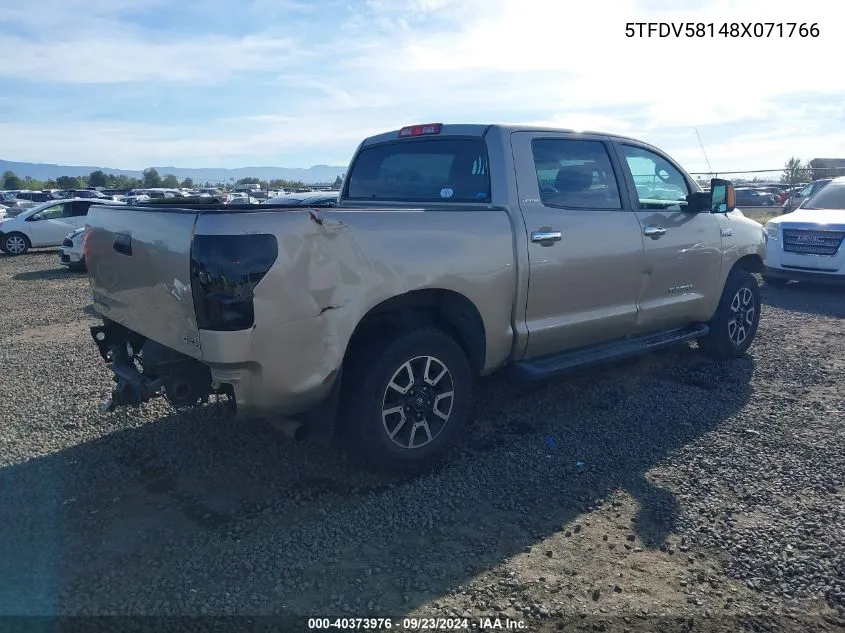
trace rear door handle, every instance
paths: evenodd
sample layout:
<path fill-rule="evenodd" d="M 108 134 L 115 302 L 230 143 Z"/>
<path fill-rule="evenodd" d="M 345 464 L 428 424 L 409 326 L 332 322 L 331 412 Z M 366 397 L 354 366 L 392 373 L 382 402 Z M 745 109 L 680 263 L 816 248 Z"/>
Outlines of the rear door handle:
<path fill-rule="evenodd" d="M 660 237 L 666 233 L 666 229 L 662 227 L 656 226 L 646 226 L 643 230 L 643 235 L 655 238 Z"/>
<path fill-rule="evenodd" d="M 562 238 L 562 231 L 535 231 L 531 233 L 531 241 L 540 243 L 547 242 L 560 241 Z"/>

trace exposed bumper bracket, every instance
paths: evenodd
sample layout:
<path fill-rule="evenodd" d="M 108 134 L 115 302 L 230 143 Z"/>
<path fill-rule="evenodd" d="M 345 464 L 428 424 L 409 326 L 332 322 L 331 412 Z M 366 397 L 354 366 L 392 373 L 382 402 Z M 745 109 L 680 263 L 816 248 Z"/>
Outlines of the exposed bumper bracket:
<path fill-rule="evenodd" d="M 105 360 L 113 374 L 115 385 L 110 398 L 100 405 L 100 412 L 104 413 L 114 411 L 118 406 L 138 405 L 160 395 L 162 386 L 161 382 L 144 375 L 136 366 L 135 355 L 143 343 L 143 338 L 119 326 L 107 324 L 103 326 L 94 326 L 90 328 L 92 337 L 97 345 L 101 356 Z"/>

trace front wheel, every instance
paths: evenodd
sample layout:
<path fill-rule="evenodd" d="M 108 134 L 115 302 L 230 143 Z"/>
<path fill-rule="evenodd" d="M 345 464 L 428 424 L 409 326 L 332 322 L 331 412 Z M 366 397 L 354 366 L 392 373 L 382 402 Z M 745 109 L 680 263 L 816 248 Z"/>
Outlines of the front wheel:
<path fill-rule="evenodd" d="M 755 336 L 758 327 L 761 309 L 761 305 L 759 285 L 752 273 L 735 267 L 728 275 L 716 313 L 709 323 L 710 333 L 698 341 L 703 351 L 713 357 L 723 359 L 740 357 L 748 350 Z"/>
<path fill-rule="evenodd" d="M 30 246 L 29 240 L 25 235 L 18 233 L 11 233 L 3 238 L 2 245 L 3 251 L 11 255 L 20 255 L 24 254 L 29 250 Z"/>
<path fill-rule="evenodd" d="M 351 448 L 375 469 L 396 473 L 410 474 L 428 468 L 441 458 L 466 422 L 471 404 L 473 384 L 472 372 L 467 357 L 455 340 L 437 328 L 427 327 L 381 340 L 376 339 L 353 350 L 349 365 L 344 369 L 342 428 Z"/>

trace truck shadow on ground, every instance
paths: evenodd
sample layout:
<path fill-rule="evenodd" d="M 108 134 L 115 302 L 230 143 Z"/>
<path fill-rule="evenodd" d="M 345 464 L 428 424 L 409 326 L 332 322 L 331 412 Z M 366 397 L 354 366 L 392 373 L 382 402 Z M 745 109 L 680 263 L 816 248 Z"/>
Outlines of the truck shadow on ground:
<path fill-rule="evenodd" d="M 641 505 L 632 528 L 646 547 L 659 547 L 674 528 L 679 506 L 672 492 L 649 481 L 647 471 L 742 408 L 748 400 L 754 364 L 749 356 L 727 364 L 709 360 L 685 345 L 621 364 L 539 384 L 514 384 L 501 375 L 484 379 L 477 392 L 476 418 L 443 466 L 407 481 L 361 473 L 337 447 L 299 446 L 283 441 L 266 424 L 229 420 L 214 406 L 186 415 L 159 415 L 146 422 L 112 413 L 100 422 L 115 427 L 102 437 L 0 471 L 0 613 L 106 612 L 167 614 L 216 613 L 299 613 L 308 615 L 344 612 L 400 615 L 465 583 L 476 574 L 526 550 L 600 504 L 611 489 L 625 488 Z"/>
<path fill-rule="evenodd" d="M 786 286 L 780 287 L 769 286 L 764 284 L 761 289 L 763 305 L 796 312 L 813 314 L 838 318 L 845 318 L 845 285 L 837 286 L 831 285 L 815 284 L 808 282 L 790 282 Z"/>
<path fill-rule="evenodd" d="M 61 268 L 51 269 L 31 271 L 19 273 L 13 276 L 13 279 L 17 281 L 42 281 L 65 280 L 79 275 L 74 271 L 63 267 Z"/>

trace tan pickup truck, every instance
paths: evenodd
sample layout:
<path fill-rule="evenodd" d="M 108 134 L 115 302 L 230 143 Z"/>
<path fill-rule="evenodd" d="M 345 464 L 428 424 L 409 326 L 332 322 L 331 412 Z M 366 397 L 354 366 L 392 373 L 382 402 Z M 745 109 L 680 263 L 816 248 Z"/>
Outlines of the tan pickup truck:
<path fill-rule="evenodd" d="M 105 322 L 91 332 L 117 383 L 104 411 L 162 396 L 178 407 L 198 405 L 215 393 L 228 393 L 239 414 L 282 417 L 295 436 L 336 427 L 357 452 L 378 468 L 417 471 L 441 456 L 470 416 L 474 379 L 506 367 L 516 379 L 536 379 L 694 339 L 704 351 L 722 359 L 744 354 L 754 338 L 760 315 L 759 285 L 751 273 L 761 271 L 765 245 L 763 228 L 735 210 L 732 183 L 714 178 L 707 194 L 667 155 L 645 142 L 606 134 L 492 125 L 428 125 L 409 127 L 363 140 L 350 165 L 336 205 L 331 208 L 218 205 L 196 200 L 91 208 L 84 246 L 94 304 Z"/>

